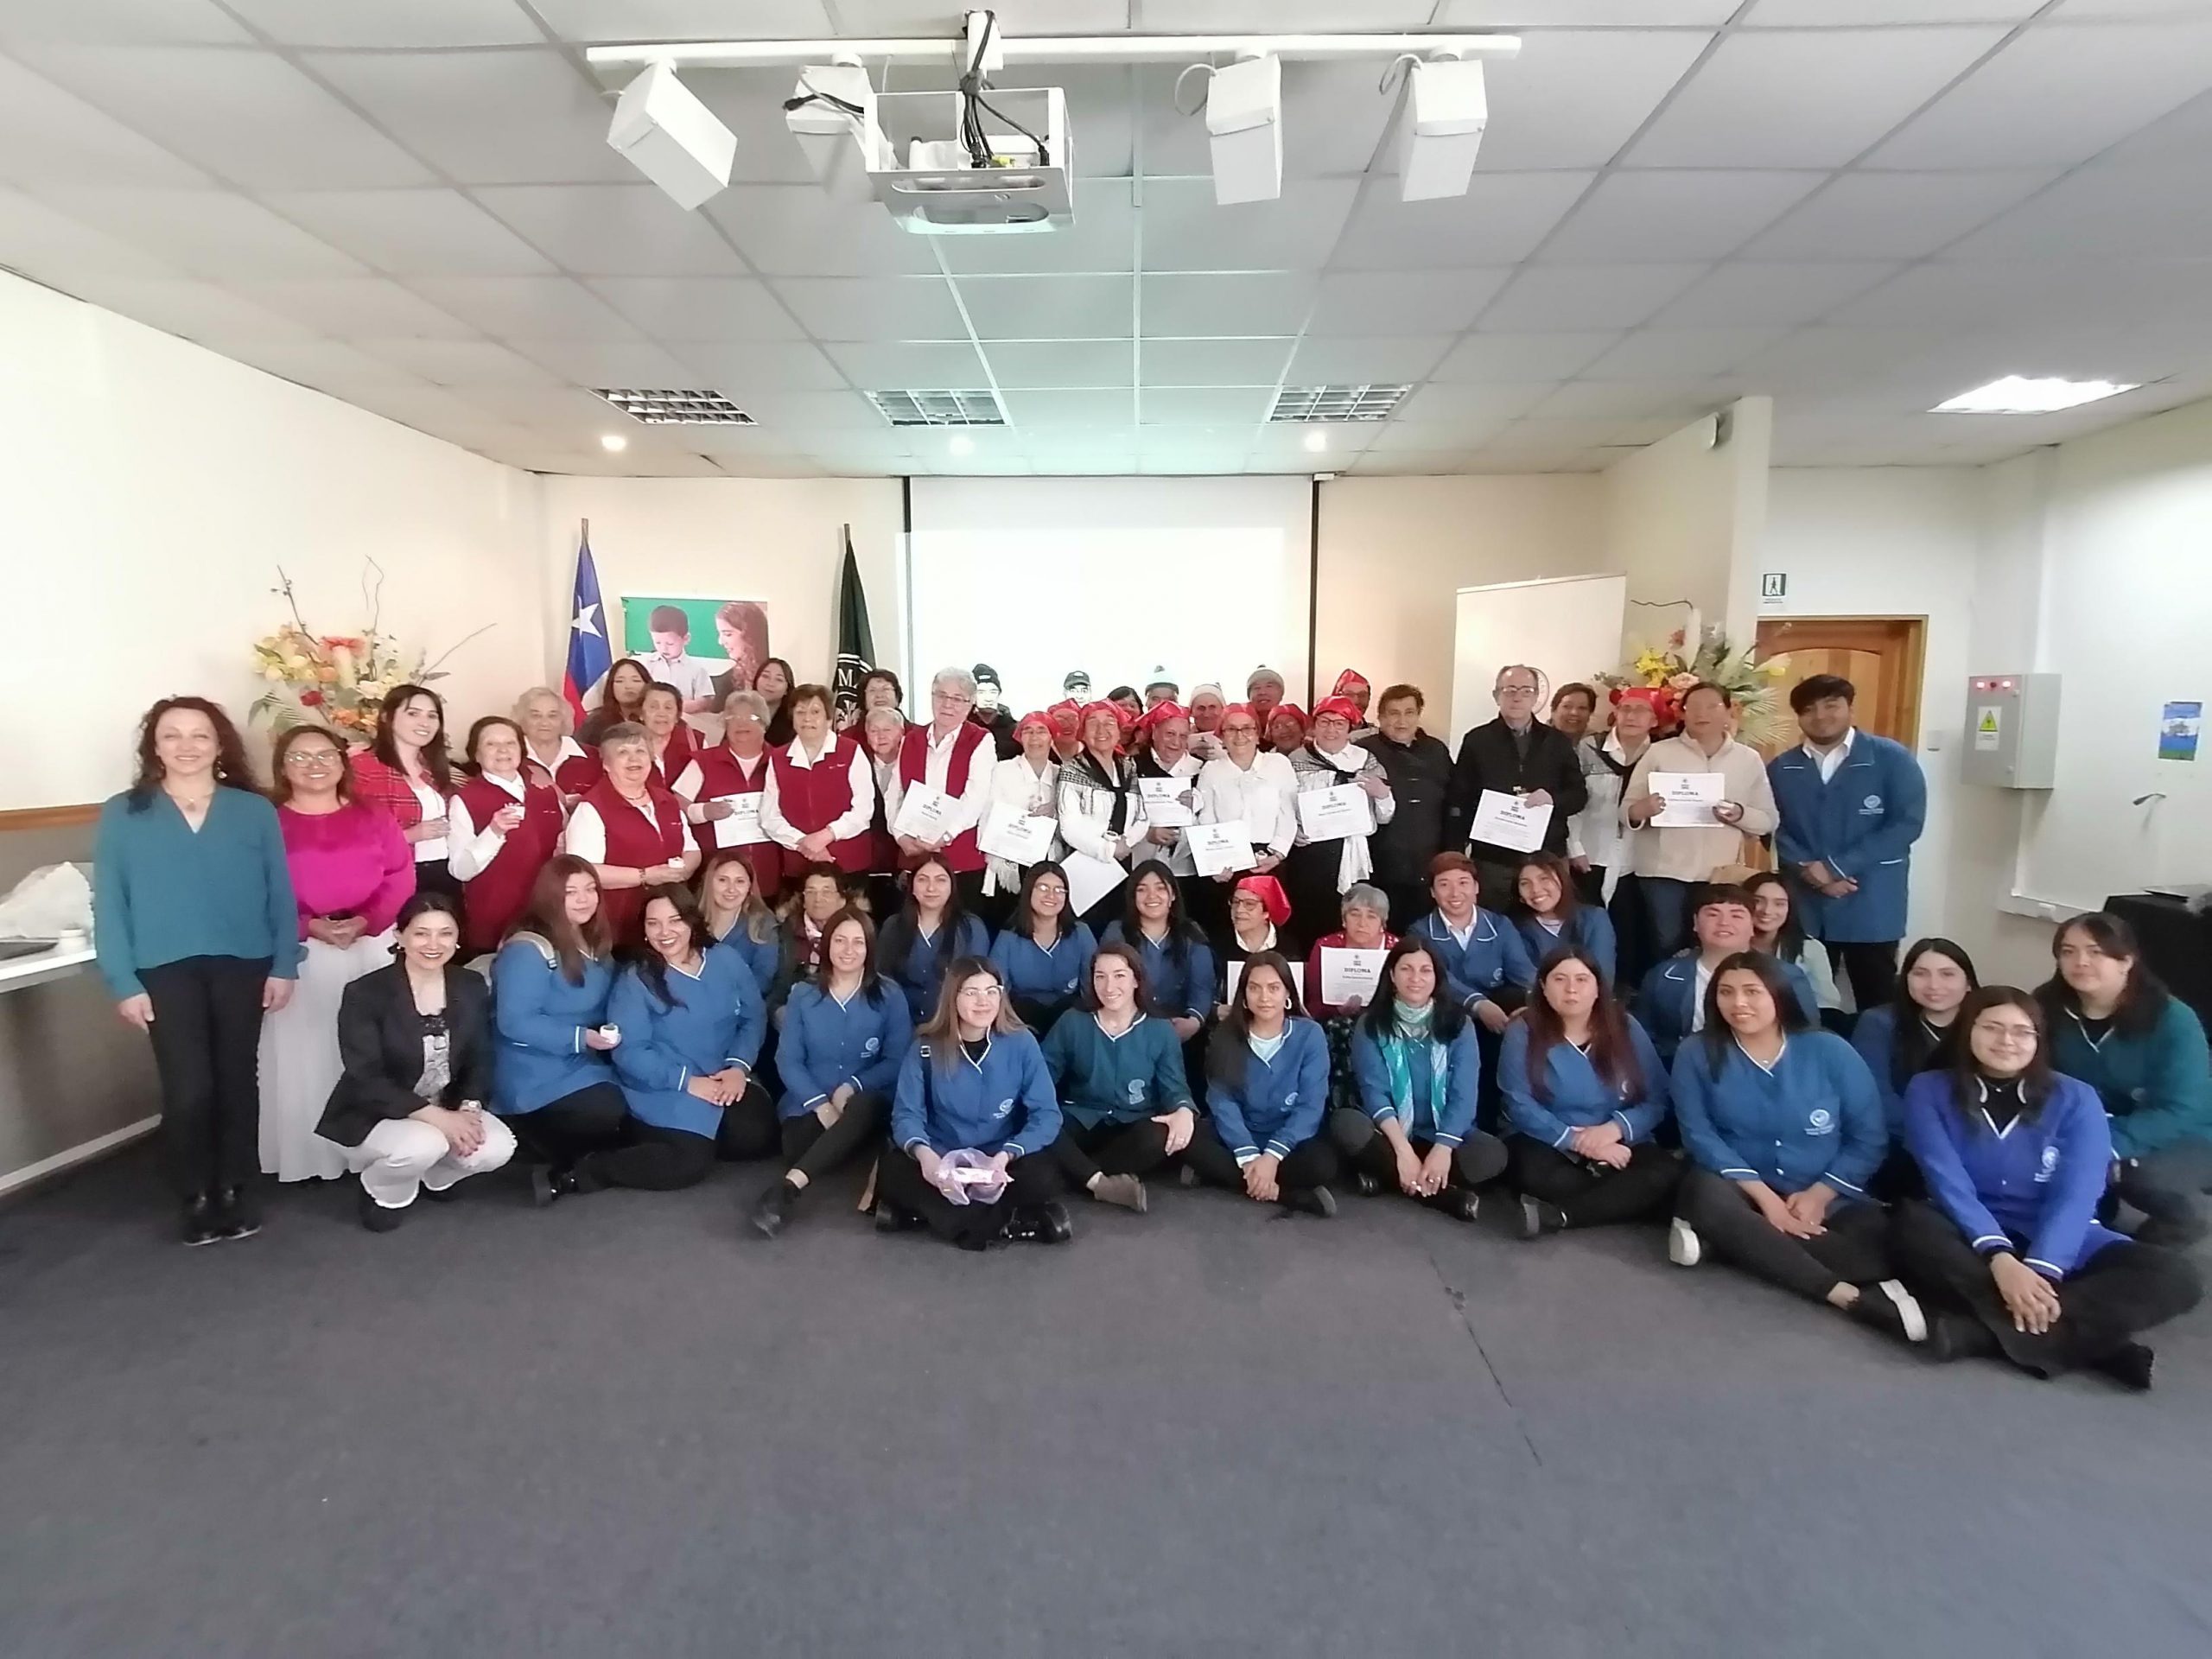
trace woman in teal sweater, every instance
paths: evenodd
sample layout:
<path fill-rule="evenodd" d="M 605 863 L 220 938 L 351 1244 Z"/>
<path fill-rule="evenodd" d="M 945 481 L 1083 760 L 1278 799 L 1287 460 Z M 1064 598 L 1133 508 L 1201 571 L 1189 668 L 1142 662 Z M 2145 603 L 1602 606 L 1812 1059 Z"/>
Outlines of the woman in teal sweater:
<path fill-rule="evenodd" d="M 2202 1021 L 2145 967 L 2133 931 L 2118 916 L 2094 912 L 2061 925 L 2052 940 L 2056 973 L 2038 992 L 2051 1033 L 2053 1065 L 2097 1090 L 2108 1116 L 2114 1156 L 2113 1192 L 2147 1218 L 2133 1235 L 2140 1243 L 2186 1249 L 2209 1231 L 2203 1196 L 2212 1189 L 2212 1061 Z"/>
<path fill-rule="evenodd" d="M 1064 1127 L 1052 1150 L 1071 1185 L 1088 1192 L 1094 1199 L 1143 1212 L 1148 1205 L 1141 1177 L 1186 1147 L 1198 1122 L 1178 1037 L 1170 1020 L 1142 1013 L 1145 992 L 1142 965 L 1134 948 L 1117 942 L 1099 947 L 1089 967 L 1088 992 L 1081 1006 L 1056 1020 L 1042 1048 L 1061 1103 Z"/>
<path fill-rule="evenodd" d="M 285 1006 L 298 969 L 298 917 L 276 810 L 256 789 L 238 731 L 218 705 L 188 696 L 157 702 L 140 723 L 137 774 L 130 789 L 103 804 L 94 845 L 94 923 L 99 965 L 124 1020 L 150 1036 L 162 1091 L 164 1150 L 169 1179 L 184 1206 L 183 1240 L 193 1246 L 257 1232 L 258 1043 L 263 1014 Z"/>

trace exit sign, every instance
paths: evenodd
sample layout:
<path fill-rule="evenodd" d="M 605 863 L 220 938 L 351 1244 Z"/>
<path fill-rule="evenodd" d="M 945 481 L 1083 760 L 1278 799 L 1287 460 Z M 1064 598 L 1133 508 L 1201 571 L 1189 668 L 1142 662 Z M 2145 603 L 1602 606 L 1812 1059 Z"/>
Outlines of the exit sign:
<path fill-rule="evenodd" d="M 1762 599 L 1781 599 L 1786 597 L 1787 583 L 1787 574 L 1783 572 L 1763 573 L 1761 594 Z"/>

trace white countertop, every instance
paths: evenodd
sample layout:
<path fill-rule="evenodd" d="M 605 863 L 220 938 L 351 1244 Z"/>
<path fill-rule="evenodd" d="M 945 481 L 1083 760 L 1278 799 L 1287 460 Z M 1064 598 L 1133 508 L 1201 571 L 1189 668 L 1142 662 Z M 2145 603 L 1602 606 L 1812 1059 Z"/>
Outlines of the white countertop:
<path fill-rule="evenodd" d="M 95 950 L 90 944 L 55 947 L 37 955 L 20 957 L 0 963 L 0 994 L 71 976 L 95 960 Z"/>

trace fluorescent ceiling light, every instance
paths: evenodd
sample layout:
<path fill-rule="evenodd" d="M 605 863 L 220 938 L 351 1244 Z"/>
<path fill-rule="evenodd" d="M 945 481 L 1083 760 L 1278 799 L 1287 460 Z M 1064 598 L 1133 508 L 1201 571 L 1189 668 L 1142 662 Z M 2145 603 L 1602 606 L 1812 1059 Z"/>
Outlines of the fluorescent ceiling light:
<path fill-rule="evenodd" d="M 1005 413 L 995 392 L 988 389 L 892 389 L 870 391 L 865 395 L 893 427 L 924 426 L 1006 425 Z"/>
<path fill-rule="evenodd" d="M 622 434 L 613 432 L 601 434 L 600 441 L 603 448 L 611 453 L 618 453 L 626 449 L 629 440 Z"/>
<path fill-rule="evenodd" d="M 1303 439 L 1303 448 L 1310 453 L 1320 453 L 1326 449 L 1329 438 L 1325 430 L 1318 429 L 1306 433 Z"/>
<path fill-rule="evenodd" d="M 973 440 L 963 432 L 955 432 L 950 440 L 948 446 L 950 453 L 956 457 L 963 457 L 972 454 L 975 447 Z"/>
<path fill-rule="evenodd" d="M 1273 423 L 1331 423 L 1377 421 L 1386 418 L 1411 389 L 1408 385 L 1368 384 L 1280 388 L 1268 420 Z"/>
<path fill-rule="evenodd" d="M 644 424 L 755 424 L 753 418 L 721 392 L 703 389 L 593 388 L 594 393 Z"/>
<path fill-rule="evenodd" d="M 2046 413 L 2066 410 L 2136 389 L 2139 383 L 2118 383 L 2102 380 L 2073 381 L 2063 378 L 2007 376 L 1958 395 L 1936 406 L 1932 412 L 1963 412 L 2010 414 Z"/>

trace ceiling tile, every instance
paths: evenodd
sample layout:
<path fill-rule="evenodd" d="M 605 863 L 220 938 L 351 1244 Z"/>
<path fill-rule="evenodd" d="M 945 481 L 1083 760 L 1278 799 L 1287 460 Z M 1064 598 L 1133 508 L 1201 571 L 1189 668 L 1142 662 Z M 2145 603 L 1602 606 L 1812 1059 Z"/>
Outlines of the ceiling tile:
<path fill-rule="evenodd" d="M 475 199 L 565 269 L 582 276 L 671 276 L 741 271 L 742 261 L 706 219 L 682 209 L 652 183 L 486 188 L 473 192 Z"/>
<path fill-rule="evenodd" d="M 249 198 L 221 191 L 73 188 L 54 204 L 87 223 L 118 235 L 194 276 L 269 278 L 365 275 L 359 263 Z"/>
<path fill-rule="evenodd" d="M 1255 424 L 1265 419 L 1273 401 L 1274 387 L 1236 388 L 1144 388 L 1138 396 L 1140 424 L 1146 426 L 1173 426 Z"/>
<path fill-rule="evenodd" d="M 1082 32 L 1117 32 L 1129 25 L 1130 0 L 994 0 L 1000 26 L 1014 35 L 1028 35 Z M 943 0 L 837 0 L 836 13 L 845 35 L 878 37 L 923 34 L 957 34 L 963 7 Z M 1210 25 L 1192 23 L 1193 29 Z"/>
<path fill-rule="evenodd" d="M 729 0 L 531 0 L 536 10 L 564 39 L 592 43 L 658 40 L 719 40 L 729 37 L 734 22 Z M 746 37 L 766 39 L 804 39 L 827 36 L 835 33 L 821 0 L 745 0 L 742 21 Z"/>
<path fill-rule="evenodd" d="M 995 383 L 1002 389 L 1107 388 L 1133 385 L 1136 348 L 1132 340 L 1022 342 L 991 341 L 985 344 L 984 352 Z"/>
<path fill-rule="evenodd" d="M 1558 223 L 1595 176 L 1589 172 L 1476 174 L 1465 197 L 1408 203 L 1399 200 L 1396 180 L 1369 179 L 1330 265 L 1335 270 L 1393 270 L 1496 266 L 1525 260 Z"/>
<path fill-rule="evenodd" d="M 273 195 L 266 199 L 278 212 L 383 273 L 401 277 L 492 275 L 525 275 L 551 272 L 551 263 L 472 201 L 451 189 L 313 191 Z"/>
<path fill-rule="evenodd" d="M 49 190 L 58 187 L 190 188 L 209 184 L 207 175 L 92 105 L 10 60 L 0 58 L 0 181 L 35 184 Z"/>
<path fill-rule="evenodd" d="M 1081 429 L 1134 425 L 1135 417 L 1135 393 L 1128 390 L 1040 391 L 1009 391 L 1002 398 L 1010 420 L 1017 429 L 1056 428 Z"/>
<path fill-rule="evenodd" d="M 1295 471 L 1327 470 L 1342 466 L 1347 460 L 1369 449 L 1379 432 L 1387 429 L 1388 423 L 1367 422 L 1319 423 L 1271 422 L 1262 426 L 1255 434 L 1250 457 L 1254 463 L 1296 462 Z M 1318 435 L 1325 441 L 1322 450 L 1308 450 L 1306 439 Z"/>
<path fill-rule="evenodd" d="M 594 434 L 606 429 L 624 430 L 638 443 L 653 430 L 624 415 L 588 391 L 571 386 L 555 389 L 463 385 L 447 389 L 450 395 L 479 410 L 487 418 L 547 434 L 558 434 L 578 442 L 595 442 Z"/>
<path fill-rule="evenodd" d="M 838 200 L 811 182 L 802 185 L 736 185 L 715 197 L 701 210 L 721 226 L 753 268 L 768 276 L 872 276 L 933 274 L 938 270 L 931 238 L 899 230 L 880 204 Z M 944 238 L 954 241 L 1043 241 L 1049 235 L 1006 238 Z"/>
<path fill-rule="evenodd" d="M 1318 339 L 1309 336 L 1298 346 L 1284 374 L 1286 383 L 1303 385 L 1332 384 L 1414 383 L 1427 378 L 1454 343 L 1450 334 L 1414 337 L 1376 337 Z"/>
<path fill-rule="evenodd" d="M 1146 336 L 1294 334 L 1301 331 L 1318 290 L 1318 279 L 1306 273 L 1258 273 L 1242 275 L 1176 274 L 1147 275 L 1141 279 L 1141 329 Z"/>
<path fill-rule="evenodd" d="M 1139 346 L 1140 372 L 1144 384 L 1187 385 L 1249 385 L 1277 384 L 1282 377 L 1296 340 L 1289 335 L 1251 338 L 1147 338 Z M 994 348 L 991 355 L 995 365 L 1001 348 Z"/>
<path fill-rule="evenodd" d="M 1910 168 L 2010 168 L 2075 165 L 2212 86 L 2212 21 L 2107 27 L 2043 26 L 2026 30 L 1994 58 L 1872 153 L 1876 166 Z"/>
<path fill-rule="evenodd" d="M 1741 7 L 1742 0 L 1442 0 L 1433 20 L 1437 25 L 1508 29 L 1529 27 L 1624 27 L 1652 29 L 1693 25 L 1719 26 Z"/>
<path fill-rule="evenodd" d="M 363 388 L 374 386 L 428 388 L 428 383 L 406 367 L 379 359 L 353 346 L 335 340 L 304 337 L 244 340 L 213 340 L 204 342 L 222 354 L 296 383 L 322 389 L 343 398 Z"/>
<path fill-rule="evenodd" d="M 445 386 L 556 386 L 561 381 L 537 363 L 524 359 L 505 346 L 489 340 L 460 340 L 416 338 L 385 340 L 361 340 L 355 342 L 365 353 L 406 368 L 432 384 Z"/>
<path fill-rule="evenodd" d="M 1112 9 L 1124 12 L 1126 26 L 1141 30 L 1180 33 L 1268 29 L 1286 32 L 1341 32 L 1346 25 L 1345 0 L 1127 0 Z M 1362 0 L 1357 19 L 1362 28 L 1382 29 L 1413 29 L 1429 22 L 1435 0 Z"/>
<path fill-rule="evenodd" d="M 1484 77 L 1491 120 L 1482 141 L 1477 166 L 1484 171 L 1598 168 L 1611 160 L 1705 49 L 1710 35 L 1694 31 L 1546 30 L 1524 35 L 1518 57 L 1488 66 Z"/>
<path fill-rule="evenodd" d="M 1744 21 L 1751 29 L 1884 25 L 1921 25 L 1967 22 L 2018 22 L 2043 9 L 2049 0 L 1756 0 Z"/>
<path fill-rule="evenodd" d="M 1036 274 L 1127 272 L 1135 269 L 1136 242 L 1135 215 L 1130 205 L 1129 180 L 1098 180 L 1078 183 L 1073 224 L 1060 230 L 1039 234 L 924 237 L 893 229 L 891 233 L 907 242 L 933 243 L 947 270 L 955 274 Z M 889 220 L 880 207 L 871 210 Z M 1159 186 L 1147 184 L 1147 194 Z"/>
<path fill-rule="evenodd" d="M 268 52 L 209 51 L 189 47 L 54 47 L 23 48 L 22 54 L 35 68 L 142 133 L 236 185 L 259 190 L 364 188 L 428 183 L 431 177 L 423 166 L 291 64 Z"/>
<path fill-rule="evenodd" d="M 1827 264 L 1738 262 L 1720 264 L 1657 314 L 1652 321 L 1659 327 L 1713 327 L 1787 324 L 1812 321 L 1853 296 L 1868 290 L 1901 268 L 1893 263 L 1859 262 Z"/>
<path fill-rule="evenodd" d="M 1525 414 L 1558 390 L 1557 385 L 1542 383 L 1485 385 L 1435 384 L 1417 387 L 1402 405 L 1393 423 L 1503 422 Z"/>
<path fill-rule="evenodd" d="M 1567 379 L 1580 371 L 1624 336 L 1618 330 L 1552 333 L 1478 333 L 1462 340 L 1436 371 L 1433 378 L 1448 382 L 1530 382 Z"/>
<path fill-rule="evenodd" d="M 776 391 L 761 393 L 748 399 L 748 410 L 765 426 L 792 428 L 860 429 L 880 432 L 889 429 L 884 416 L 857 391 Z"/>
<path fill-rule="evenodd" d="M 781 103 L 794 92 L 798 77 L 794 68 L 687 70 L 683 81 L 731 131 L 736 142 L 731 177 L 734 182 L 813 182 L 812 170 L 787 124 Z M 622 71 L 610 78 L 610 92 L 617 91 L 632 71 Z"/>
<path fill-rule="evenodd" d="M 1358 336 L 1438 333 L 1456 334 L 1471 326 L 1478 312 L 1503 287 L 1512 273 L 1509 267 L 1477 270 L 1397 272 L 1334 272 L 1325 276 L 1306 331 L 1310 335 Z"/>
<path fill-rule="evenodd" d="M 1125 334 L 1132 326 L 1135 279 L 1125 275 L 1092 275 L 1052 277 L 963 276 L 955 283 L 974 332 L 979 339 L 1114 338 Z"/>
<path fill-rule="evenodd" d="M 387 54 L 353 53 L 308 54 L 303 61 L 420 156 L 461 185 L 628 181 L 636 172 L 606 141 L 611 109 L 594 84 L 556 51 L 550 48 L 537 51 L 468 51 Z M 381 8 L 354 5 L 350 10 L 372 15 Z"/>
<path fill-rule="evenodd" d="M 1627 154 L 1629 165 L 1640 167 L 1723 167 L 1751 162 L 1771 167 L 1840 167 L 1874 143 L 2004 38 L 1997 28 L 1929 28 L 1910 29 L 1826 30 L 1802 34 L 1737 33 L 1726 37 Z"/>
<path fill-rule="evenodd" d="M 817 390 L 845 389 L 848 381 L 819 347 L 809 342 L 787 340 L 753 340 L 748 341 L 669 340 L 660 342 L 686 366 L 685 384 L 737 391 Z"/>
<path fill-rule="evenodd" d="M 252 37 L 211 0 L 72 0 L 67 4 L 44 4 L 34 3 L 0 6 L 0 42 L 16 43 L 43 41 L 115 44 L 250 44 Z"/>
<path fill-rule="evenodd" d="M 556 375 L 583 386 L 677 388 L 683 385 L 684 365 L 660 345 L 647 341 L 628 342 L 553 339 L 518 338 L 507 342 L 515 351 Z"/>
<path fill-rule="evenodd" d="M 817 340 L 964 340 L 969 337 L 950 288 L 942 277 L 899 276 L 873 279 L 843 278 L 774 281 L 770 286 Z"/>
<path fill-rule="evenodd" d="M 1826 175 L 1813 172 L 1687 171 L 1614 172 L 1599 181 L 1542 248 L 1544 262 L 1592 264 L 1717 259 L 1726 257 L 1809 193 Z"/>
<path fill-rule="evenodd" d="M 1326 263 L 1350 215 L 1360 186 L 1356 179 L 1285 181 L 1280 200 L 1217 207 L 1211 179 L 1153 180 L 1144 184 L 1141 255 L 1144 270 L 1205 271 L 1318 269 Z"/>
<path fill-rule="evenodd" d="M 1650 379 L 1667 380 L 1724 373 L 1782 339 L 1786 330 L 1778 326 L 1761 328 L 1676 330 L 1646 327 L 1631 333 L 1619 343 L 1588 364 L 1580 372 L 1592 379 L 1625 381 Z"/>
<path fill-rule="evenodd" d="M 1936 361 L 1955 343 L 1956 335 L 1934 330 L 1863 328 L 1821 326 L 1802 329 L 1738 365 L 1737 374 L 1779 394 L 1833 393 L 1840 390 L 1864 391 L 1869 385 L 1912 366 Z"/>
<path fill-rule="evenodd" d="M 1892 282 L 1836 311 L 1834 320 L 1855 326 L 2012 328 L 2028 346 L 2043 329 L 2066 326 L 2084 317 L 2129 317 L 2146 325 L 2164 319 L 2201 327 L 2212 267 L 2197 261 L 2119 261 L 2090 257 L 1983 263 L 1947 262 L 1911 266 Z"/>
<path fill-rule="evenodd" d="M 1381 425 L 1364 453 L 1370 456 L 1402 454 L 1465 453 L 1498 433 L 1506 424 L 1503 417 L 1474 416 L 1454 421 L 1418 420 L 1402 416 Z"/>
<path fill-rule="evenodd" d="M 741 277 L 652 277 L 596 278 L 588 285 L 595 294 L 654 337 L 664 339 L 743 340 L 796 340 L 804 334 L 797 321 L 761 281 Z"/>
<path fill-rule="evenodd" d="M 231 10 L 281 45 L 300 47 L 398 48 L 468 47 L 539 43 L 544 37 L 514 0 L 377 0 L 371 5 L 358 0 L 226 0 Z"/>
<path fill-rule="evenodd" d="M 214 283 L 188 279 L 155 279 L 87 275 L 79 280 L 72 290 L 88 301 L 156 328 L 189 340 L 204 341 L 210 339 L 257 340 L 309 337 L 309 332 L 301 325 L 242 299 Z"/>
<path fill-rule="evenodd" d="M 2080 169 L 1946 251 L 1947 257 L 1967 259 L 2031 259 L 2063 257 L 2091 249 L 2114 258 L 2212 257 L 2212 200 L 2204 159 L 2124 167 L 2100 162 Z"/>
<path fill-rule="evenodd" d="M 1759 259 L 1850 259 L 1916 258 L 1933 252 L 2030 194 L 2056 175 L 2050 169 L 1949 172 L 1853 172 L 1838 176 L 1748 245 L 1747 253 Z"/>
<path fill-rule="evenodd" d="M 829 345 L 822 349 L 855 386 L 862 390 L 927 389 L 952 390 L 982 389 L 988 383 L 982 357 L 974 346 L 966 342 L 932 343 L 849 343 Z"/>
<path fill-rule="evenodd" d="M 597 293 L 570 278 L 558 276 L 422 278 L 410 283 L 416 293 L 494 338 L 559 337 L 607 340 L 635 340 L 642 332 Z"/>
<path fill-rule="evenodd" d="M 0 268 L 22 273 L 67 292 L 77 293 L 76 280 L 89 276 L 181 279 L 181 273 L 140 248 L 86 226 L 20 192 L 0 188 Z"/>
<path fill-rule="evenodd" d="M 480 331 L 389 279 L 371 276 L 240 282 L 230 284 L 241 296 L 333 337 L 474 339 Z"/>
<path fill-rule="evenodd" d="M 1525 268 L 1484 314 L 1481 325 L 1486 331 L 1532 332 L 1630 327 L 1641 323 L 1705 272 L 1705 264 L 1676 264 L 1594 265 L 1550 265 Z"/>
<path fill-rule="evenodd" d="M 1578 380 L 1561 387 L 1526 413 L 1535 419 L 1667 419 L 1679 423 L 1732 403 L 1734 396 L 1706 382 L 1620 381 Z"/>

